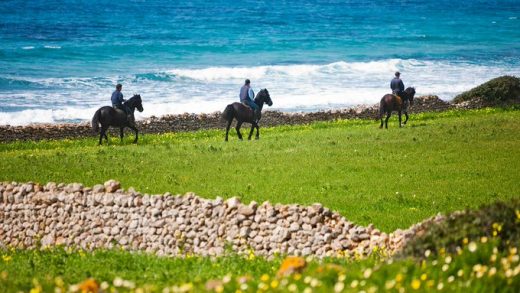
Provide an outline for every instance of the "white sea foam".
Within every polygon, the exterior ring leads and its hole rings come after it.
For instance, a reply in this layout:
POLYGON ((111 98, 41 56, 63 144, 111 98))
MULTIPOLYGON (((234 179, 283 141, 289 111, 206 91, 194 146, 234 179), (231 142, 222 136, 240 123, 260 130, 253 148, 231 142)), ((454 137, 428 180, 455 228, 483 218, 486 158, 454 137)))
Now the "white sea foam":
POLYGON ((245 78, 250 78, 255 92, 264 87, 269 90, 274 104, 270 109, 286 111, 309 111, 351 106, 361 104, 376 104, 384 94, 389 92, 389 82, 396 70, 401 71, 405 86, 415 86, 418 95, 437 95, 443 99, 450 100, 456 95, 494 77, 506 74, 520 76, 520 68, 508 64, 480 65, 467 63, 432 61, 390 59, 370 62, 349 62, 343 61, 320 65, 309 64, 243 67, 212 67, 199 69, 179 68, 163 71, 141 73, 133 75, 84 78, 47 78, 43 79, 19 77, 5 77, 11 80, 30 81, 30 86, 26 89, 8 90, 0 93, 5 105, 9 105, 10 109, 24 109, 16 112, 0 111, 0 124, 23 125, 31 123, 53 123, 63 121, 89 120, 99 106, 110 104, 110 97, 115 83, 122 82, 125 98, 131 97, 133 93, 141 93, 145 111, 137 114, 138 120, 147 117, 188 112, 197 113, 220 111, 228 104, 238 100, 238 91, 245 78))
POLYGON ((21 48, 24 50, 31 50, 35 48, 34 46, 25 46, 21 48))
POLYGON ((44 48, 51 49, 61 49, 61 46, 51 45, 45 45, 44 48))

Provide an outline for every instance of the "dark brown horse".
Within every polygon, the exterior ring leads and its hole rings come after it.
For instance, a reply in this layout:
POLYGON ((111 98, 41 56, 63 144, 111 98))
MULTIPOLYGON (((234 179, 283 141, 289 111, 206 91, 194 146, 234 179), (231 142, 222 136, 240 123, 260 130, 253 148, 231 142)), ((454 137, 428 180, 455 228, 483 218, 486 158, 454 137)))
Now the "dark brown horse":
POLYGON ((403 122, 406 124, 409 118, 408 113, 408 107, 413 105, 413 101, 415 93, 415 88, 409 86, 405 91, 401 92, 399 96, 392 94, 387 94, 383 96, 380 102, 380 113, 378 118, 381 119, 381 123, 380 128, 383 128, 383 122, 386 128, 388 128, 388 121, 391 115, 392 111, 397 111, 399 118, 399 126, 402 127, 401 121, 402 121, 401 115, 403 111, 407 119, 403 122), (383 116, 386 112, 386 118, 384 122, 383 121, 383 116))
MULTIPOLYGON (((100 134, 99 141, 99 145, 103 144, 102 143, 103 136, 108 144, 108 139, 106 132, 110 126, 119 127, 120 129, 120 134, 121 142, 123 139, 123 131, 125 127, 128 127, 135 131, 135 136, 134 143, 137 143, 138 139, 138 130, 135 125, 135 120, 129 121, 127 114, 123 111, 119 109, 115 109, 109 106, 104 106, 97 110, 94 115, 92 119, 92 128, 97 134, 98 130, 100 134), (101 124, 101 131, 99 128, 99 124, 101 124)), ((140 95, 135 95, 123 104, 131 111, 132 118, 136 108, 139 112, 143 111, 142 101, 140 95)))
POLYGON ((255 98, 254 102, 259 106, 259 116, 255 122, 253 110, 249 107, 241 103, 236 102, 228 105, 225 109, 222 114, 223 119, 227 121, 226 133, 225 137, 225 141, 228 141, 228 135, 231 124, 234 118, 237 120, 236 128, 237 134, 239 139, 242 140, 242 135, 240 132, 240 127, 244 122, 251 123, 251 129, 248 138, 250 141, 255 127, 256 129, 256 135, 255 139, 259 139, 259 129, 258 122, 261 117, 261 111, 264 104, 271 106, 273 104, 267 89, 263 89, 258 92, 255 98))

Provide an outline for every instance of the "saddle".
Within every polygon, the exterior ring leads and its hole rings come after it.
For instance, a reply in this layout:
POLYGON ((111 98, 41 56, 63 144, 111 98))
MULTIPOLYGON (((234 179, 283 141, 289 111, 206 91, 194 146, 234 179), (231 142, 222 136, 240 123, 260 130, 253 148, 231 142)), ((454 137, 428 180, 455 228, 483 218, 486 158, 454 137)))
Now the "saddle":
POLYGON ((252 113, 254 116, 254 111, 251 106, 243 102, 241 104, 246 107, 246 109, 252 113))
POLYGON ((123 110, 119 108, 114 108, 117 114, 118 115, 126 117, 129 123, 133 124, 135 123, 135 119, 133 114, 128 114, 123 110))

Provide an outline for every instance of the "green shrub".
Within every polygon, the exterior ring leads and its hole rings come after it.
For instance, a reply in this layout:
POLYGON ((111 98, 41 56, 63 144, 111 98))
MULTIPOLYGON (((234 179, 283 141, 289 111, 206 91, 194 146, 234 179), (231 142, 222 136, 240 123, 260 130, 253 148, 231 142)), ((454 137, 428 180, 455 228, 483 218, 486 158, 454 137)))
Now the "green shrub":
POLYGON ((487 82, 461 94, 455 97, 453 101, 456 103, 475 99, 476 98, 480 98, 487 102, 493 103, 509 101, 510 100, 520 100, 520 78, 513 76, 500 76, 502 77, 495 78, 487 82))
POLYGON ((486 239, 493 240, 498 240, 498 249, 503 249, 508 246, 515 243, 520 243, 520 200, 516 199, 509 202, 499 202, 484 206, 477 210, 468 210, 461 212, 456 212, 449 215, 446 220, 428 227, 426 231, 409 242, 403 251, 404 256, 410 256, 423 257, 426 250, 430 250, 434 255, 442 250, 449 253, 455 253, 463 246, 469 242, 473 241, 478 242, 486 242, 486 239))

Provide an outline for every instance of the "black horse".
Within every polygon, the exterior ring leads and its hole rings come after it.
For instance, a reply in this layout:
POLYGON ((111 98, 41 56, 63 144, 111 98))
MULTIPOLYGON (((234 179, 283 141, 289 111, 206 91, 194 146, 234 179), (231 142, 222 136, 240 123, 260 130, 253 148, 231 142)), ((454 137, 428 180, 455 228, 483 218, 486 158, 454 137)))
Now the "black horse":
POLYGON ((383 116, 386 112, 386 118, 384 122, 385 124, 385 128, 388 128, 388 121, 391 115, 392 111, 398 111, 399 119, 399 126, 402 127, 401 120, 402 122, 401 115, 403 111, 407 119, 403 122, 406 124, 409 118, 408 113, 408 107, 413 105, 413 101, 415 93, 415 88, 409 86, 405 91, 401 92, 399 96, 392 94, 387 94, 383 96, 380 102, 380 113, 378 119, 381 119, 381 123, 380 128, 383 128, 383 116))
POLYGON ((273 104, 267 89, 263 89, 259 91, 254 100, 255 104, 259 106, 260 111, 256 121, 254 121, 254 115, 253 111, 249 106, 245 106, 244 104, 236 102, 228 105, 225 109, 222 114, 223 119, 227 121, 225 141, 228 141, 228 135, 231 124, 234 118, 237 120, 236 129, 239 139, 242 140, 242 136, 240 132, 240 128, 243 122, 251 123, 251 128, 250 133, 248 139, 250 140, 253 133, 255 126, 256 128, 256 139, 259 139, 259 129, 258 122, 261 117, 261 111, 265 102, 269 107, 273 104))
MULTIPOLYGON (((103 144, 102 143, 103 136, 108 144, 108 139, 106 132, 110 126, 119 127, 120 129, 120 134, 121 142, 123 139, 123 128, 128 127, 135 131, 135 136, 134 143, 137 143, 138 139, 138 130, 135 124, 135 120, 129 121, 128 117, 124 111, 108 106, 104 106, 97 110, 94 115, 92 119, 92 128, 97 134, 98 130, 100 134, 99 141, 99 145, 103 144), (101 131, 99 131, 99 124, 101 124, 101 131)), ((139 112, 143 111, 142 101, 140 95, 135 95, 124 103, 124 105, 130 109, 132 117, 133 117, 136 108, 139 112)))

